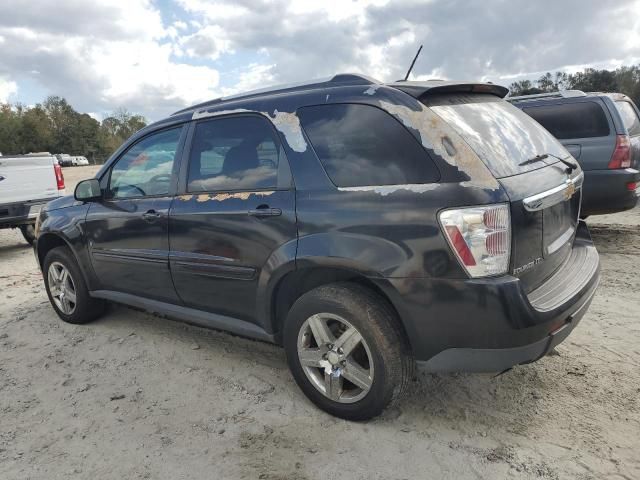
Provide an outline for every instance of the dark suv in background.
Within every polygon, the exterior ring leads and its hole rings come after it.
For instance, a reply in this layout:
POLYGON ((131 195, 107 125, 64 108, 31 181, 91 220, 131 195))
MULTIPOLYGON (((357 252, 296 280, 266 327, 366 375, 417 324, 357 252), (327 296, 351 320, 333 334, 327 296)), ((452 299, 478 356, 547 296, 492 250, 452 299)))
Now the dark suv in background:
POLYGON ((74 196, 51 202, 38 218, 37 258, 53 308, 64 321, 83 324, 101 314, 108 299, 193 323, 283 345, 295 381, 313 402, 330 413, 347 419, 366 419, 378 414, 407 387, 416 361, 432 371, 500 371, 539 359, 571 333, 589 306, 599 279, 599 258, 584 222, 578 220, 583 172, 563 146, 528 116, 502 99, 508 90, 494 84, 443 82, 398 82, 386 85, 359 75, 339 75, 324 81, 211 101, 179 112, 136 133, 109 160, 94 178, 79 183, 74 196))
POLYGON ((569 90, 561 92, 529 95, 507 98, 516 106, 536 120, 558 139, 580 164, 585 174, 582 208, 581 216, 620 212, 635 207, 640 193, 640 156, 640 119, 638 109, 628 96, 617 93, 587 93, 577 90, 569 90))

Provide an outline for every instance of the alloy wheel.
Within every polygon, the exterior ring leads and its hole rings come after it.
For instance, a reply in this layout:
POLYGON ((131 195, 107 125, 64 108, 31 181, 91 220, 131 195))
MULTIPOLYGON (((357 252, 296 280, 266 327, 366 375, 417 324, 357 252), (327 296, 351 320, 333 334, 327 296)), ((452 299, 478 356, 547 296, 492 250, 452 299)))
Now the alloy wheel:
POLYGON ((67 268, 59 262, 54 262, 49 266, 48 273, 48 280, 49 290, 54 303, 59 310, 66 315, 72 315, 76 308, 76 291, 73 279, 67 268))
POLYGON ((341 403, 353 403, 365 397, 371 388, 374 376, 373 358, 369 347, 359 331, 344 318, 330 313, 319 313, 308 318, 303 324, 298 334, 297 349, 298 357, 306 376, 316 389, 329 399, 341 403))

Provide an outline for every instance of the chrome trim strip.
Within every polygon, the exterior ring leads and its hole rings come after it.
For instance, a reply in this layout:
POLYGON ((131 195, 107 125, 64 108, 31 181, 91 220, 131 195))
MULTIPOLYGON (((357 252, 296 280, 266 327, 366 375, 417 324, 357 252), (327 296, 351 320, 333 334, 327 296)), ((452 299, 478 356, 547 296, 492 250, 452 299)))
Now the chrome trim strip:
POLYGON ((575 227, 569 227, 566 231, 550 244, 547 248, 547 254, 550 255, 554 253, 567 243, 572 238, 575 231, 575 227))
POLYGON ((523 200, 524 209, 531 212, 542 210, 548 208, 561 202, 570 199, 582 186, 584 179, 584 173, 580 172, 576 177, 567 179, 564 183, 548 190, 528 197, 523 200))

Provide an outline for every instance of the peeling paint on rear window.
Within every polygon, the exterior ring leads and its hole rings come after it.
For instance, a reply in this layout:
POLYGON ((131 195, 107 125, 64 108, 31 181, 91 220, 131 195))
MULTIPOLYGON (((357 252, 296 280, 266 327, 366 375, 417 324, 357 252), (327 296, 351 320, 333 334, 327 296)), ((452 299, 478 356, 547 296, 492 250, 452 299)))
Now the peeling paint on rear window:
POLYGON ((557 139, 522 111, 503 100, 491 95, 475 94, 466 94, 462 95, 442 95, 427 97, 426 104, 464 139, 491 171, 496 178, 506 177, 545 167, 545 162, 537 162, 521 165, 521 163, 538 155, 546 154, 564 158, 570 155, 557 139))

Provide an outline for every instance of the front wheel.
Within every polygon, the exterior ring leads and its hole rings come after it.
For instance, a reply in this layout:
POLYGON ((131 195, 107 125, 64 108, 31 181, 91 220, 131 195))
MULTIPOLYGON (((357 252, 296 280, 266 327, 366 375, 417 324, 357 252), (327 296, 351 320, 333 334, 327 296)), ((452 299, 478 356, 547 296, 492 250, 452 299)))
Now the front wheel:
POLYGON ((30 224, 26 225, 21 225, 19 228, 24 238, 29 244, 29 245, 33 245, 34 242, 36 237, 34 225, 30 224))
POLYGON ((404 336, 400 330, 398 321, 391 307, 374 293, 356 284, 342 283, 321 286, 301 296, 295 303, 287 316, 284 333, 284 344, 289 366, 298 385, 309 399, 322 409, 338 417, 350 420, 365 420, 378 415, 406 389, 413 372, 413 362, 404 336))
POLYGON ((63 321, 75 324, 82 324, 90 321, 101 315, 104 310, 104 302, 90 296, 83 276, 77 263, 70 250, 66 247, 57 247, 48 252, 45 258, 43 266, 43 275, 48 296, 55 311, 63 321))

